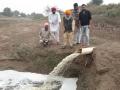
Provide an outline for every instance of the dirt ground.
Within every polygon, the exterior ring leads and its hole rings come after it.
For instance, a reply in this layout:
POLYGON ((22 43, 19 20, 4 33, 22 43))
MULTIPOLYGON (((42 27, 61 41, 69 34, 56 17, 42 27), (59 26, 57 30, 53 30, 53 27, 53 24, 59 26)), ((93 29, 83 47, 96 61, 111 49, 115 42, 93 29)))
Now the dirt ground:
MULTIPOLYGON (((39 38, 39 32, 40 28, 43 24, 44 21, 34 21, 27 19, 28 20, 20 19, 7 18, 3 19, 0 19, 0 70, 13 69, 13 70, 24 71, 28 71, 48 74, 53 68, 58 63, 66 56, 75 51, 75 47, 72 49, 66 49, 64 50, 60 49, 60 45, 58 46, 54 46, 56 45, 51 46, 46 49, 42 48, 39 47, 39 42, 38 44, 39 38), (23 60, 19 60, 19 58, 13 57, 14 52, 19 52, 16 50, 21 50, 21 48, 23 49, 22 45, 32 49, 31 53, 34 54, 32 53, 38 54, 44 58, 41 59, 45 59, 47 55, 51 55, 51 57, 55 57, 54 56, 53 54, 46 53, 47 52, 55 51, 52 53, 55 53, 56 57, 54 59, 55 59, 58 60, 54 63, 47 63, 49 64, 42 66, 41 64, 37 64, 40 66, 36 68, 34 68, 33 64, 35 60, 31 61, 29 61, 30 58, 36 59, 37 55, 33 58, 33 57, 28 58, 28 60, 24 60, 25 58, 23 57, 23 60), (53 64, 55 64, 49 68, 49 66, 47 66, 53 64), (34 50, 38 51, 39 52, 34 52, 34 50)), ((84 73, 78 73, 79 80, 78 81, 78 89, 76 90, 120 90, 120 39, 119 34, 120 36, 120 31, 117 32, 117 35, 115 31, 110 32, 105 30, 100 31, 95 26, 94 28, 91 32, 91 46, 95 46, 96 48, 96 57, 93 64, 89 68, 85 68, 84 73)), ((30 53, 28 49, 28 53, 24 53, 26 54, 21 56, 29 55, 28 54, 30 53)), ((40 63, 45 64, 45 60, 43 61, 39 61, 40 63)), ((47 59, 53 59, 53 58, 47 57, 47 59)), ((62 33, 60 35, 62 38, 62 33)), ((23 52, 25 51, 20 51, 23 52)), ((79 68, 79 63, 78 66, 79 68)))

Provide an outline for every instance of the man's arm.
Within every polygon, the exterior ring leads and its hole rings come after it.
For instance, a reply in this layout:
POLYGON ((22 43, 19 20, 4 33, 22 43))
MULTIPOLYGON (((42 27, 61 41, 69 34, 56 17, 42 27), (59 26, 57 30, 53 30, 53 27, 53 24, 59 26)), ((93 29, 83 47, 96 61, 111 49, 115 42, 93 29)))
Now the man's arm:
POLYGON ((63 28, 64 31, 66 26, 65 20, 65 17, 63 17, 63 26, 64 30, 63 28))
POLYGON ((50 40, 51 34, 51 32, 49 30, 48 33, 49 31, 48 36, 49 41, 50 40))
POLYGON ((90 23, 91 25, 92 15, 91 17, 91 12, 89 10, 88 12, 90 23))
POLYGON ((48 17, 48 20, 50 24, 52 24, 51 13, 48 17))
POLYGON ((63 26, 65 26, 65 17, 63 17, 63 26))
POLYGON ((89 19, 89 28, 93 27, 92 26, 92 16, 90 11, 88 11, 89 19))
POLYGON ((39 37, 41 41, 42 39, 42 30, 43 30, 42 28, 39 32, 39 37))
POLYGON ((58 22, 61 23, 61 17, 59 12, 56 12, 56 13, 58 16, 58 22))
POLYGON ((81 27, 81 13, 79 13, 79 24, 81 27))

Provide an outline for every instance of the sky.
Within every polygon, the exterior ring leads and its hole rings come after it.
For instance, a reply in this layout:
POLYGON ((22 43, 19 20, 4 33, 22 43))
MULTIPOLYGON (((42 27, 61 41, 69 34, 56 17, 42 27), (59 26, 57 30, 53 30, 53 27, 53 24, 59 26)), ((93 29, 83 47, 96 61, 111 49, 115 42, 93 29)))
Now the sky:
MULTIPOLYGON (((70 9, 73 8, 73 3, 77 2, 79 5, 84 4, 86 4, 92 0, 0 0, 0 12, 3 11, 4 8, 7 7, 11 8, 13 10, 11 11, 17 10, 21 12, 23 12, 29 14, 33 12, 39 13, 43 13, 46 7, 47 6, 51 6, 49 7, 55 6, 62 10, 70 9)), ((104 0, 104 4, 115 3, 120 3, 120 0, 104 0)))

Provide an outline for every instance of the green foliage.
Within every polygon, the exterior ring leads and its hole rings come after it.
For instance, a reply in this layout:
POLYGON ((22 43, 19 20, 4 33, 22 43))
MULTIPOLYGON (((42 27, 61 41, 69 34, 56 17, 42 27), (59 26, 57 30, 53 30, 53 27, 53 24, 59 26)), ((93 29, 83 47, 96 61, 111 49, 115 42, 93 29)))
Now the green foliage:
POLYGON ((10 8, 6 7, 6 9, 5 7, 2 14, 5 16, 11 17, 13 14, 10 8))
POLYGON ((16 10, 14 11, 13 12, 13 16, 19 16, 20 12, 16 10))
POLYGON ((48 72, 50 72, 63 58, 70 54, 71 53, 62 53, 58 54, 54 51, 56 50, 50 50, 47 48, 38 48, 34 47, 33 49, 33 47, 29 47, 29 45, 23 44, 17 44, 19 43, 15 44, 11 51, 11 55, 10 56, 15 59, 19 61, 31 62, 33 64, 34 68, 34 69, 38 71, 39 69, 42 70, 42 69, 48 72))
POLYGON ((105 16, 110 17, 120 17, 120 4, 110 4, 108 5, 100 5, 102 6, 94 5, 90 5, 89 8, 93 15, 105 16))
POLYGON ((19 10, 12 11, 11 8, 5 7, 7 8, 4 8, 3 12, 0 13, 0 16, 2 13, 3 16, 14 17, 19 17, 17 16, 22 17, 26 17, 31 18, 35 20, 38 20, 46 18, 42 15, 44 14, 35 13, 31 13, 30 16, 28 13, 28 15, 22 12, 17 11, 19 10))
POLYGON ((115 17, 120 16, 120 7, 112 7, 112 8, 107 10, 106 15, 107 16, 111 17, 115 17))
POLYGON ((91 3, 97 5, 101 5, 103 2, 103 0, 92 0, 91 3))
POLYGON ((26 17, 26 14, 25 13, 21 13, 20 16, 22 17, 26 17))
POLYGON ((5 7, 2 13, 2 15, 10 17, 15 16, 27 17, 26 16, 26 14, 25 13, 21 13, 18 11, 17 10, 13 11, 12 12, 11 8, 6 7, 6 9, 5 7))
POLYGON ((32 13, 31 16, 32 19, 36 20, 40 20, 45 18, 42 14, 34 13, 32 13))

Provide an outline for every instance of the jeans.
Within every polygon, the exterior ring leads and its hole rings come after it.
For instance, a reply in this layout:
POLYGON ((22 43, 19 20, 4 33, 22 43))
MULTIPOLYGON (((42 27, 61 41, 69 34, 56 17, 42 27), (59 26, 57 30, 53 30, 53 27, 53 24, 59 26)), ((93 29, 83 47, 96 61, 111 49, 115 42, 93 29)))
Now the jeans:
POLYGON ((79 38, 81 38, 80 42, 81 44, 89 46, 89 35, 90 31, 89 30, 88 25, 84 26, 82 26, 81 29, 81 37, 79 38))
POLYGON ((74 38, 74 43, 77 44, 75 43, 80 43, 81 35, 80 31, 81 33, 81 28, 79 28, 75 27, 74 38))

